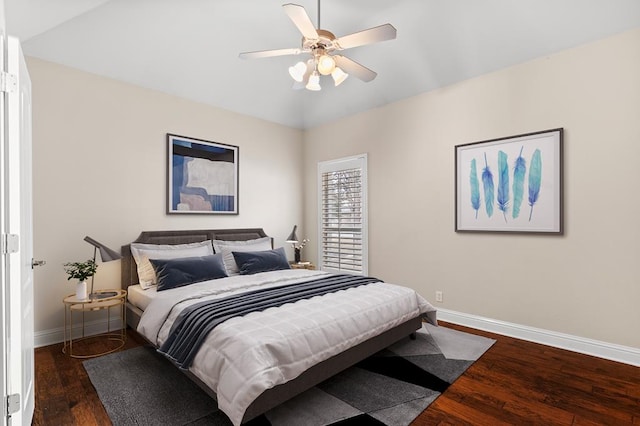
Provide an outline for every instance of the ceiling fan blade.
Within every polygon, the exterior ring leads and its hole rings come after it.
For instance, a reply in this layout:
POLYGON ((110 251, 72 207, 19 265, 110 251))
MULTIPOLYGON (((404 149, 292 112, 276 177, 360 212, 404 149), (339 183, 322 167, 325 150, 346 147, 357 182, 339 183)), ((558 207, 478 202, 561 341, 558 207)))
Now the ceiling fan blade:
POLYGON ((319 38, 315 27, 305 10, 301 5, 291 4, 285 4, 282 6, 289 17, 304 37, 311 40, 315 40, 319 38))
POLYGON ((303 50, 299 48, 290 48, 286 49, 266 50, 261 51, 245 52, 239 54, 239 58, 244 59, 253 59, 270 57, 290 55, 297 55, 303 52, 303 50))
POLYGON ((345 73, 352 75, 365 82, 369 82, 376 78, 377 73, 354 61, 344 56, 338 55, 331 56, 335 59, 336 65, 342 69, 345 73))
POLYGON ((342 49, 346 49, 393 39, 396 39, 397 30, 390 24, 385 24, 380 26, 375 27, 365 30, 347 35, 336 39, 334 43, 338 45, 342 49))

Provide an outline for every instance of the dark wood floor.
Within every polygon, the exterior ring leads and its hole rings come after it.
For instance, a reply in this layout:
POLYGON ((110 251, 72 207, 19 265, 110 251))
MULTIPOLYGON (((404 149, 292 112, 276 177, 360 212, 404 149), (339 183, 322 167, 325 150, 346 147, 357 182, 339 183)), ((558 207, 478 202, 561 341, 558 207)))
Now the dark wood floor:
MULTIPOLYGON (((440 323, 445 326, 497 339, 496 344, 475 363, 442 395, 414 421, 413 425, 498 425, 502 424, 575 425, 640 425, 640 368, 626 365, 489 333, 449 324, 440 323)), ((82 365, 81 360, 73 359, 61 353, 61 344, 35 349, 36 383, 34 425, 110 425, 109 420, 82 365)), ((143 340, 134 332, 129 330, 126 349, 144 344, 143 340)), ((100 343, 96 342, 92 348, 100 351, 100 343)))
POLYGON ((472 424, 476 425, 525 424, 548 425, 640 425, 640 368, 520 340, 449 324, 442 324, 452 328, 496 339, 496 343, 451 386, 424 412, 415 420, 414 425, 472 424))

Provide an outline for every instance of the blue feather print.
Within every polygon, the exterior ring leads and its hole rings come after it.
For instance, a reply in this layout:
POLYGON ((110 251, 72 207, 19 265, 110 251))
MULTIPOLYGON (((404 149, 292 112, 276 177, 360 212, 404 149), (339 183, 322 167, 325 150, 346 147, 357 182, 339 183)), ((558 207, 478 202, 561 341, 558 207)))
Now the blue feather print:
POLYGON ((528 188, 529 193, 528 198, 529 204, 531 208, 529 219, 531 221, 534 204, 538 201, 540 191, 542 175, 542 166, 541 153, 539 149, 536 149, 532 157, 530 169, 529 173, 528 188))
POLYGON ((499 150, 498 157, 498 184, 497 199, 498 207, 503 213, 505 222, 507 222, 506 214, 509 203, 509 170, 507 158, 508 158, 505 152, 499 150))
POLYGON ((493 213, 494 193, 494 189, 493 176, 489 168, 486 156, 486 152, 484 155, 485 159, 485 167, 482 173, 482 179, 484 191, 485 199, 485 206, 488 216, 491 217, 493 213))
POLYGON ((513 189, 513 205, 512 216, 514 219, 518 217, 520 212, 521 205, 523 201, 524 189, 524 182, 526 171, 526 160, 522 156, 523 147, 522 147, 518 158, 516 159, 514 169, 514 177, 512 191, 513 189))
POLYGON ((476 212, 475 217, 477 220, 478 212, 480 206, 480 202, 479 183, 477 175, 476 160, 472 159, 471 163, 470 178, 471 202, 473 208, 476 212))

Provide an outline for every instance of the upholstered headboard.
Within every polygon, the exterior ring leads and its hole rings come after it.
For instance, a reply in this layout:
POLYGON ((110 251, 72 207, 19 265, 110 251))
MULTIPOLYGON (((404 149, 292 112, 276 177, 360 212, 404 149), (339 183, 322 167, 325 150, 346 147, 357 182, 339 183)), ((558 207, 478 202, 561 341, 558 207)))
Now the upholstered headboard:
MULTIPOLYGON (((210 240, 243 241, 265 237, 267 236, 262 228, 249 228, 247 229, 200 230, 147 231, 143 231, 134 242, 140 243, 157 244, 182 244, 210 240)), ((130 243, 121 247, 122 260, 121 265, 121 288, 126 289, 131 285, 138 283, 137 265, 131 254, 130 243)))

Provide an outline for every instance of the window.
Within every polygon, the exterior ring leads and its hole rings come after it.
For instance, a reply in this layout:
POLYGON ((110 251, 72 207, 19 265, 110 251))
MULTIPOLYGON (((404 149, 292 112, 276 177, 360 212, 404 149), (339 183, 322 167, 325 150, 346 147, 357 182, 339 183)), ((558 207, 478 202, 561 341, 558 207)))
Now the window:
POLYGON ((319 265, 322 270, 363 275, 368 274, 367 244, 367 158, 365 154, 357 156, 319 163, 318 169, 319 219, 319 239, 319 265))

